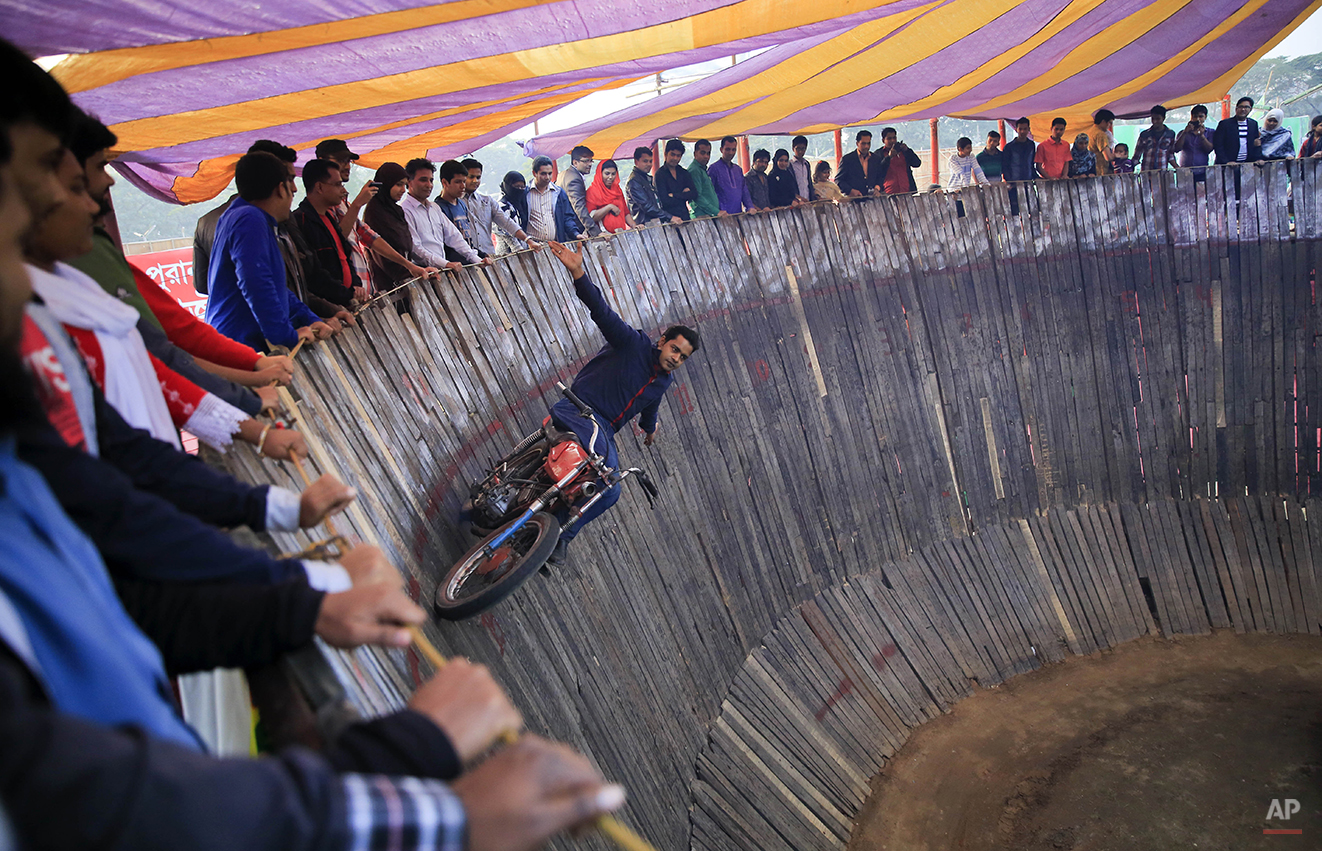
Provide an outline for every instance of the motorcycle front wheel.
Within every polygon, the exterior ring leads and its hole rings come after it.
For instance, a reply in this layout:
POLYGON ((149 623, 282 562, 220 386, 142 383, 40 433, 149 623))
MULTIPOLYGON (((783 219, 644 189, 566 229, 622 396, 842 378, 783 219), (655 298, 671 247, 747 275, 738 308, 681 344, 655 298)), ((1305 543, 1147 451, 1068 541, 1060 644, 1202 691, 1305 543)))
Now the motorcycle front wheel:
POLYGON ((512 521, 486 537, 453 566, 438 586, 434 600, 437 616, 449 620, 460 620, 474 616, 496 605, 546 562, 558 540, 561 529, 557 518, 546 512, 539 512, 532 517, 503 544, 488 555, 486 551, 488 542, 493 540, 516 521, 512 521))

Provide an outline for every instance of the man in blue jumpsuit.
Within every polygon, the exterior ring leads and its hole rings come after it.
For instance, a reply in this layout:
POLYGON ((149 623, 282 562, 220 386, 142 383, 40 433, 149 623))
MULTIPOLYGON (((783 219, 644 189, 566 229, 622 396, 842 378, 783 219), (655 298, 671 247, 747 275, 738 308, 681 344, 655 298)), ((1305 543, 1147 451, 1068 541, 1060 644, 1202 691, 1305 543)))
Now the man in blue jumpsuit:
MULTIPOLYGON (((612 310, 601 292, 590 280, 584 268, 582 254, 557 242, 550 242, 551 251, 571 273, 576 296, 586 305, 592 318, 608 343, 577 373, 571 389, 591 409, 600 428, 596 444, 590 449, 605 458, 605 464, 615 470, 619 464, 614 435, 636 415, 645 434, 644 446, 653 445, 660 401, 673 380, 673 372, 701 347, 698 332, 681 324, 668 328, 657 341, 631 326, 612 310)), ((590 522, 607 510, 619 499, 621 487, 617 482, 571 527, 564 529, 549 561, 554 565, 564 564, 568 543, 590 522)), ((566 398, 553 405, 551 412, 556 427, 575 433, 586 448, 592 438, 593 424, 566 398)), ((567 510, 560 519, 563 524, 568 518, 567 510)))

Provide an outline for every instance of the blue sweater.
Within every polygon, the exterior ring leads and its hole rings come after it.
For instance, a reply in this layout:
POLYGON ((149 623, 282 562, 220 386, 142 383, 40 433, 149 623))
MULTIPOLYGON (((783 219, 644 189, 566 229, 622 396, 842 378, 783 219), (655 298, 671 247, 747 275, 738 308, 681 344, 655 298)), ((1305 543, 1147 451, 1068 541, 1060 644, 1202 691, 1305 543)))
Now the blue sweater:
POLYGON ((0 609, 0 624, 5 642, 25 658, 55 704, 61 711, 109 726, 136 725, 159 737, 200 751, 201 742, 174 709, 160 653, 129 618, 116 595, 104 565, 95 548, 64 513, 39 473, 16 458, 12 436, 0 441, 0 553, 0 599, 8 603, 0 609))
POLYGON ((297 342, 297 329, 321 320, 286 286, 285 267, 276 233, 277 222, 268 213, 237 197, 218 222, 208 270, 209 294, 205 321, 229 338, 264 351, 267 342, 292 348, 297 342))
POLYGON ((603 333, 607 343, 577 374, 572 389, 579 398, 593 409, 616 433, 634 416, 640 414, 639 426, 650 435, 656 428, 660 401, 673 380, 673 376, 661 369, 659 349, 646 333, 629 325, 607 304, 604 296, 585 273, 573 282, 577 296, 588 308, 592 319, 603 333))

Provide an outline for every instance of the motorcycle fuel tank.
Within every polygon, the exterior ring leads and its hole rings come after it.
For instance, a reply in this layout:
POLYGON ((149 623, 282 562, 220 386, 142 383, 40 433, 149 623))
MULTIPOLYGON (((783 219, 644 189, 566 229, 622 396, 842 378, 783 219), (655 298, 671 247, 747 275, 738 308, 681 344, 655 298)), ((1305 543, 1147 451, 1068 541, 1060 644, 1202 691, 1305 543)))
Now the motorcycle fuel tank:
POLYGON ((577 465, 587 460, 587 454, 580 444, 572 440, 558 443, 550 449, 544 465, 544 469, 553 482, 558 481, 571 473, 577 465))

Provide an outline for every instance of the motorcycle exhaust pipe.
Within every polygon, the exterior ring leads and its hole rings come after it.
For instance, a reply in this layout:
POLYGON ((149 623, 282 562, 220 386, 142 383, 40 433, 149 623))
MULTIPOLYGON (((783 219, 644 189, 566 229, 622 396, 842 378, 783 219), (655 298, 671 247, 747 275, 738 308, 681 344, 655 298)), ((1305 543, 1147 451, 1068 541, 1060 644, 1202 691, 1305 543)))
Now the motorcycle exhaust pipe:
POLYGON ((581 487, 581 493, 588 498, 595 496, 598 491, 598 485, 594 482, 585 482, 581 487))

